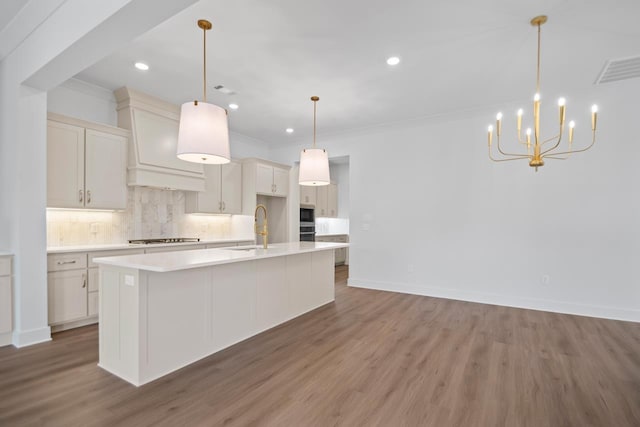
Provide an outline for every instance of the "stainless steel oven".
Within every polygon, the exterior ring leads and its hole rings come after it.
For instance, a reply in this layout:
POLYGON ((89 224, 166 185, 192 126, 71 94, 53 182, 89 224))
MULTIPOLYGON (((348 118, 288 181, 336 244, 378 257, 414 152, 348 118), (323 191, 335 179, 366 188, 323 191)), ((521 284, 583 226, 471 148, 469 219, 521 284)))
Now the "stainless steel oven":
POLYGON ((312 223, 306 222, 300 222, 300 241, 315 241, 315 223, 311 222, 312 223))

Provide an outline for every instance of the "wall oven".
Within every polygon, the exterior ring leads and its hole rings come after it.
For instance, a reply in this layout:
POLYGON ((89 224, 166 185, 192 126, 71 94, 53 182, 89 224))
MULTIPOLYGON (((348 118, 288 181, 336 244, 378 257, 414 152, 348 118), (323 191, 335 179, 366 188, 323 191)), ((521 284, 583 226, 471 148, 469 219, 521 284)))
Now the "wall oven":
POLYGON ((315 241, 315 232, 314 209, 310 208, 300 208, 300 241, 315 241))

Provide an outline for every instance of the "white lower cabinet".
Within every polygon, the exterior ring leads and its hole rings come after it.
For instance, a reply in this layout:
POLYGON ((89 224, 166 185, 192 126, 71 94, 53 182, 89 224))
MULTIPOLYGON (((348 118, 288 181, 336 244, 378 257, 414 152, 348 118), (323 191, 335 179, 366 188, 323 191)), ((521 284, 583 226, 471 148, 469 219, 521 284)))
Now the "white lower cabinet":
POLYGON ((48 275, 48 298, 49 324, 53 325, 58 323, 74 321, 87 317, 87 288, 88 282, 86 269, 81 270, 74 270, 51 272, 48 275))
MULTIPOLYGON (((348 241, 348 235, 332 235, 330 236, 316 236, 315 242, 324 242, 347 243, 348 241)), ((339 248, 334 250, 335 254, 335 265, 339 265, 348 264, 348 248, 339 248)))
POLYGON ((0 346, 8 345, 11 344, 12 323, 13 314, 12 305, 12 255, 0 255, 0 346))

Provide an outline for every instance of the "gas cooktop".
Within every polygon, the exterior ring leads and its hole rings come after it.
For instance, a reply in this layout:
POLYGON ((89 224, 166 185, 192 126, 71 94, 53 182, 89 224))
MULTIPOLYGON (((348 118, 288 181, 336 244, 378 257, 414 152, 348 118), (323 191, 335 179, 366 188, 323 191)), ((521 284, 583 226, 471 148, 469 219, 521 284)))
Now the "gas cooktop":
POLYGON ((180 237, 176 238, 163 238, 145 239, 127 240, 131 244, 152 244, 173 243, 194 242, 198 242, 201 240, 198 238, 185 238, 180 237))

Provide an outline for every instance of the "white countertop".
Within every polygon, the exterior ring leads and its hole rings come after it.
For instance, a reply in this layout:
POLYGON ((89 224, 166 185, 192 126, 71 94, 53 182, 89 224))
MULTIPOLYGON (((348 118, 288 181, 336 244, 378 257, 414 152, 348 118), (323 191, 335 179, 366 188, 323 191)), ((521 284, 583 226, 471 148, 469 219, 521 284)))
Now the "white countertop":
POLYGON ((93 261, 99 264, 158 272, 167 272, 239 262, 275 257, 325 250, 329 250, 350 246, 346 243, 312 242, 291 242, 272 244, 266 250, 259 246, 241 246, 234 248, 226 248, 204 249, 146 254, 95 258, 93 261))
POLYGON ((347 233, 334 233, 324 234, 316 233, 315 237, 330 237, 345 236, 349 236, 349 234, 347 233))
POLYGON ((0 256, 4 257, 7 256, 11 256, 14 254, 10 253, 12 252, 0 251, 0 256))
POLYGON ((91 245, 62 246, 54 247, 47 247, 47 253, 58 253, 81 252, 86 252, 112 250, 150 248, 160 247, 181 246, 216 244, 229 243, 246 242, 254 239, 220 239, 218 240, 201 240, 197 242, 166 243, 152 244, 131 244, 127 243, 113 244, 91 245))

